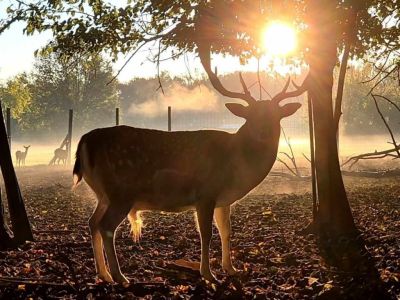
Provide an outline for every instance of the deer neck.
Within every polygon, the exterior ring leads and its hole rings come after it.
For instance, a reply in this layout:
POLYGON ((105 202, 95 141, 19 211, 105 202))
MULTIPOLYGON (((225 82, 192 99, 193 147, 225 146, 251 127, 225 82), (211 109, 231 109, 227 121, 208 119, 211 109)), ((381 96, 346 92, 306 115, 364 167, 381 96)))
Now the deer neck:
MULTIPOLYGON (((271 129, 271 135, 263 139, 259 139, 250 131, 252 130, 246 122, 236 134, 236 153, 233 165, 235 169, 233 171, 236 175, 237 181, 235 184, 241 185, 244 190, 248 189, 250 190, 259 184, 267 175, 275 162, 279 144, 280 129, 279 124, 271 129)), ((243 191, 247 193, 249 191, 243 191)))

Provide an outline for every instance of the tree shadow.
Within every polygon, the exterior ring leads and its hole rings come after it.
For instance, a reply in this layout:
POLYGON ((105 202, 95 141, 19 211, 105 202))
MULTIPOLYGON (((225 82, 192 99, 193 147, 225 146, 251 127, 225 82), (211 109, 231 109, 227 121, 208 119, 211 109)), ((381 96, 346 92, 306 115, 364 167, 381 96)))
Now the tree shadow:
POLYGON ((317 244, 321 256, 327 264, 335 269, 336 277, 338 284, 340 288, 335 288, 320 294, 318 299, 393 299, 385 288, 385 284, 382 280, 373 258, 366 248, 364 239, 359 233, 343 236, 336 236, 320 233, 317 239, 317 244))

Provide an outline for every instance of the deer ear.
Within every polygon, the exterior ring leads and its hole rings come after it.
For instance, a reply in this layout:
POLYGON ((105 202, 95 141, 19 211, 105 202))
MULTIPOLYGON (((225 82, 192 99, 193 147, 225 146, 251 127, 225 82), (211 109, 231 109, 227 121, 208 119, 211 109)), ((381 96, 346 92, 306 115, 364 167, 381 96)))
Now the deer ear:
POLYGON ((225 105, 229 111, 233 113, 235 115, 239 117, 245 118, 246 119, 248 115, 248 107, 242 105, 237 103, 226 103, 225 105))
POLYGON ((301 104, 299 103, 289 103, 285 105, 281 107, 280 106, 281 114, 281 118, 284 118, 289 116, 295 113, 301 106, 301 104))

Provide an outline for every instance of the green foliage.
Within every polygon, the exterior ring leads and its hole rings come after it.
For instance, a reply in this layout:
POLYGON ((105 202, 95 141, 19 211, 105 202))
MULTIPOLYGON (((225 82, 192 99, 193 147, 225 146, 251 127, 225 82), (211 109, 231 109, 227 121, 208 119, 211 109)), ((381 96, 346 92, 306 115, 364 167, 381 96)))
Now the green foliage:
POLYGON ((11 108, 12 114, 12 118, 16 120, 21 126, 21 127, 25 127, 26 125, 23 118, 30 110, 32 102, 32 97, 28 79, 27 74, 23 73, 6 82, 4 87, 0 87, 0 99, 2 99, 2 104, 6 107, 11 108))
POLYGON ((39 131, 43 133, 56 132, 63 135, 66 130, 66 123, 69 109, 74 109, 75 121, 81 131, 98 126, 101 120, 112 119, 113 110, 119 103, 118 82, 108 83, 114 78, 110 62, 106 61, 99 55, 85 56, 76 56, 67 60, 54 53, 48 56, 37 58, 32 73, 28 76, 24 74, 16 77, 8 82, 1 90, 0 97, 4 98, 4 105, 12 107, 13 117, 17 122, 19 131, 32 132, 39 131))

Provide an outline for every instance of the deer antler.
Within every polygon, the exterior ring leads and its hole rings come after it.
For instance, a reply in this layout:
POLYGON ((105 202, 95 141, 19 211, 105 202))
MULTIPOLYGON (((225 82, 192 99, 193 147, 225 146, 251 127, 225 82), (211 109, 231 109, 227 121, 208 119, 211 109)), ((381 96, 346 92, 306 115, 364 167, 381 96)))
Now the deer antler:
POLYGON ((280 92, 274 96, 271 100, 272 101, 276 103, 278 103, 285 99, 299 96, 308 90, 308 85, 309 75, 307 75, 302 84, 299 86, 295 83, 292 80, 292 84, 295 86, 295 90, 290 92, 286 92, 288 88, 291 81, 289 76, 281 92, 280 92))
POLYGON ((213 87, 220 93, 224 96, 231 98, 235 98, 244 100, 249 104, 256 102, 255 98, 251 96, 251 94, 246 85, 241 73, 239 73, 239 78, 243 89, 243 93, 235 92, 226 89, 218 78, 217 74, 217 70, 215 67, 215 72, 212 71, 211 66, 211 44, 204 42, 200 42, 202 43, 198 43, 198 53, 202 64, 208 76, 213 87))

